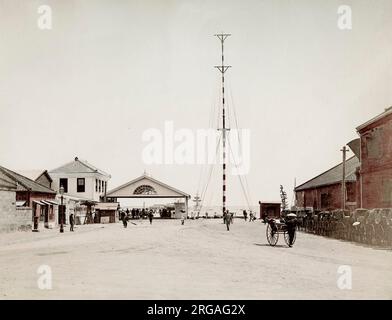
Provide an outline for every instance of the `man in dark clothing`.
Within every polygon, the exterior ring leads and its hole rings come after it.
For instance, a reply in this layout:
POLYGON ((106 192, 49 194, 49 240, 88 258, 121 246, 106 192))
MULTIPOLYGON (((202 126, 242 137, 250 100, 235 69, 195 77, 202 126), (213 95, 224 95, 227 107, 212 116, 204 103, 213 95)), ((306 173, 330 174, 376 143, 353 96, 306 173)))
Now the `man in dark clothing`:
POLYGON ((153 216, 153 212, 151 209, 148 214, 148 219, 149 217, 150 224, 152 224, 153 216))
POLYGON ((246 222, 247 220, 247 214, 246 210, 243 210, 243 215, 246 222))
POLYGON ((124 214, 124 215, 122 219, 123 224, 124 228, 127 228, 128 216, 124 214))
POLYGON ((185 210, 181 210, 181 225, 185 225, 184 224, 186 217, 185 218, 186 211, 185 210))
POLYGON ((289 246, 292 247, 294 241, 296 229, 297 222, 296 217, 296 215, 289 214, 286 218, 285 220, 286 220, 287 231, 289 236, 289 246))
POLYGON ((71 212, 69 219, 70 223, 70 231, 72 231, 73 233, 74 229, 73 231, 74 223, 74 216, 71 212))

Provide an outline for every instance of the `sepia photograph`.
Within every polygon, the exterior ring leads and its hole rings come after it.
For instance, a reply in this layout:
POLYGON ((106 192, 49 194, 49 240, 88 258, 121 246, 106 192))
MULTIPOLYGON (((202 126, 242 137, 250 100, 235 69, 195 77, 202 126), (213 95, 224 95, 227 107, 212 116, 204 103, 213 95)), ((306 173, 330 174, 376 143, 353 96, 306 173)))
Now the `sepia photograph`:
POLYGON ((392 300, 392 0, 245 0, 0 0, 0 300, 112 300, 143 301, 142 315, 177 318, 222 315, 244 317, 249 315, 248 300, 392 300))

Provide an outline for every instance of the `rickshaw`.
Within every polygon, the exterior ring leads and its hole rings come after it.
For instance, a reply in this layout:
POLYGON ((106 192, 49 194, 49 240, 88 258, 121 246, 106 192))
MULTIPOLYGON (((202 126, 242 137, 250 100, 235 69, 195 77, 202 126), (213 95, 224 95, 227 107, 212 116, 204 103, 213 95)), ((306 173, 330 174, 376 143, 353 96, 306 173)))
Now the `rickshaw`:
POLYGON ((295 244, 296 236, 296 214, 290 213, 283 220, 282 218, 278 219, 274 219, 272 218, 267 220, 266 236, 268 242, 271 246, 275 246, 278 242, 280 234, 283 234, 284 239, 287 245, 290 247, 295 244), (292 228, 293 234, 292 240, 290 238, 290 228, 292 228))

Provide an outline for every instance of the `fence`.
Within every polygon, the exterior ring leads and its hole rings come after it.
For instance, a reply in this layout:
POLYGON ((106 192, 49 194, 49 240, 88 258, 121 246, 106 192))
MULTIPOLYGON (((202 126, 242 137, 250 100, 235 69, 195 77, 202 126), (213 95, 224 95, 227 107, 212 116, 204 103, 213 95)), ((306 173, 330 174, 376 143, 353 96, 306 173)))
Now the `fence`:
POLYGON ((298 229, 301 231, 343 240, 352 241, 377 246, 392 246, 392 209, 374 209, 370 210, 358 209, 351 213, 338 210, 330 212, 308 213, 304 215, 299 214, 298 219, 298 229))

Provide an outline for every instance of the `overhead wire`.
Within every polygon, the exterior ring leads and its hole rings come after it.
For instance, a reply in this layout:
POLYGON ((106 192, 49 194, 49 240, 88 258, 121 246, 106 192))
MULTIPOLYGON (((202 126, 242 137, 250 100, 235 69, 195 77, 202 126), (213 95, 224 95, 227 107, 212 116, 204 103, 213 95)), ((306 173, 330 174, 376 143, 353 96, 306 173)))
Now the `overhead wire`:
MULTIPOLYGON (((233 97, 232 92, 230 81, 228 81, 228 87, 231 101, 232 109, 234 117, 237 136, 239 144, 242 151, 242 140, 239 131, 238 119, 237 115, 234 101, 233 97)), ((246 187, 244 191, 245 194, 246 192, 246 197, 249 199, 251 203, 253 203, 251 197, 250 189, 247 177, 244 175, 243 177, 246 187)))

